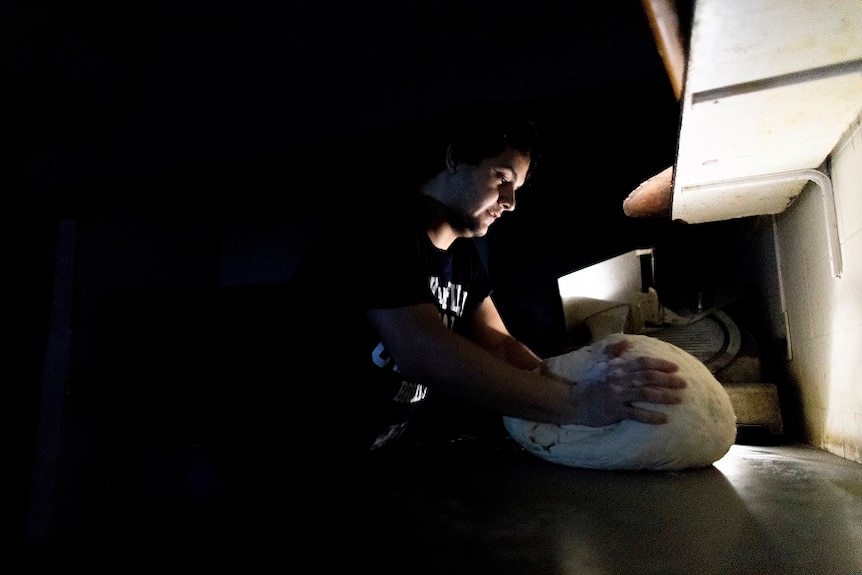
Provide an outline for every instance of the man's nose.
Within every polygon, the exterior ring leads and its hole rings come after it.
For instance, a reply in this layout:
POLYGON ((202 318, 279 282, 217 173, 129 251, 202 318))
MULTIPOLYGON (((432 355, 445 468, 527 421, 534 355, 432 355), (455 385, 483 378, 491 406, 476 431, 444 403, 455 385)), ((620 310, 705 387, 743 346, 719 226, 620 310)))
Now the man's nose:
POLYGON ((498 204, 506 211, 514 211, 516 203, 514 190, 509 189, 501 191, 498 201, 498 204))

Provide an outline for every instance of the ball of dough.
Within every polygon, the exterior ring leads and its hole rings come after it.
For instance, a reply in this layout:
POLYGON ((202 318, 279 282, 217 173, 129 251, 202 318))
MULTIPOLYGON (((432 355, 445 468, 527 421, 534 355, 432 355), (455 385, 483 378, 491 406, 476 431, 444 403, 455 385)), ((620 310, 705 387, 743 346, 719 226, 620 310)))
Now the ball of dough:
POLYGON ((728 393, 702 362, 677 346, 646 335, 613 334, 582 348, 544 360, 548 371, 584 385, 595 385, 623 359, 638 356, 650 356, 670 360, 679 366, 678 374, 687 381, 680 404, 644 404, 638 405, 668 414, 668 422, 659 426, 631 420, 624 420, 607 426, 563 425, 533 422, 511 417, 503 417, 505 427, 510 436, 532 454, 549 461, 574 467, 599 469, 638 470, 676 470, 709 466, 726 454, 736 439, 736 417, 728 393), (605 351, 605 347, 624 338, 630 343, 619 359, 611 358, 605 351))

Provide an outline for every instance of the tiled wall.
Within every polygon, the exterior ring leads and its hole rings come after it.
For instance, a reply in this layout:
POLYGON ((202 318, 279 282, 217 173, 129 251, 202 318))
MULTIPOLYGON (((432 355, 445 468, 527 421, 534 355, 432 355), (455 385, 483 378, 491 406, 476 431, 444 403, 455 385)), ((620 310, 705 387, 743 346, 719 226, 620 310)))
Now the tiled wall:
POLYGON ((789 333, 788 353, 786 358, 787 390, 798 408, 802 439, 813 446, 854 461, 862 462, 862 129, 858 119, 849 129, 830 157, 828 171, 832 181, 843 270, 836 278, 831 269, 821 188, 811 183, 788 209, 774 217, 774 228, 765 234, 777 238, 777 251, 772 237, 764 237, 761 245, 764 259, 776 262, 781 274, 764 274, 765 289, 772 294, 772 326, 776 334, 789 333))

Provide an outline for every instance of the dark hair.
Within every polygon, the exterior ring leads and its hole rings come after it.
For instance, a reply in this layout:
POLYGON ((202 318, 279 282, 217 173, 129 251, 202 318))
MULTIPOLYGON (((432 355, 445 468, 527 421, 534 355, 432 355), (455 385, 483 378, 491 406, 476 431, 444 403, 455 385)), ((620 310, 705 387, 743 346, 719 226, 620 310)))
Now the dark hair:
POLYGON ((496 157, 508 146, 531 159, 527 179, 534 172, 539 161, 538 134, 534 123, 530 120, 525 107, 511 102, 497 101, 476 101, 452 110, 443 120, 438 138, 439 147, 444 153, 451 145, 453 161, 474 165, 486 158, 496 157))

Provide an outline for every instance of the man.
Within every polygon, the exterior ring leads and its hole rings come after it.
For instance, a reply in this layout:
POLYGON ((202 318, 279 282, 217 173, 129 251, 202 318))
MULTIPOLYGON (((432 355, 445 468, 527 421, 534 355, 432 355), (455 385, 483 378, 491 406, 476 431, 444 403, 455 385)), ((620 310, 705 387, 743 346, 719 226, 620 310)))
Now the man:
MULTIPOLYGON (((295 275, 295 306, 305 317, 303 332, 305 360, 314 362, 316 371, 325 375, 313 395, 329 407, 329 423, 337 427, 338 451, 348 450, 384 452, 405 442, 411 424, 430 393, 440 393, 465 404, 494 413, 538 421, 599 426, 629 418, 652 424, 665 423, 665 414, 632 405, 636 402, 666 404, 680 402, 678 390, 685 385, 672 363, 646 358, 624 364, 602 385, 585 387, 541 373, 542 359, 510 334, 493 302, 488 275, 473 239, 485 236, 493 223, 516 207, 517 197, 538 161, 533 124, 519 116, 514 107, 487 103, 466 108, 448 118, 434 156, 433 170, 415 186, 391 180, 395 193, 363 192, 334 207, 333 212, 344 212, 344 221, 322 217, 320 235, 295 275)), ((377 175, 391 167, 383 157, 380 165, 368 167, 377 175)))

